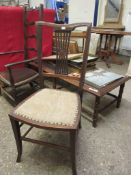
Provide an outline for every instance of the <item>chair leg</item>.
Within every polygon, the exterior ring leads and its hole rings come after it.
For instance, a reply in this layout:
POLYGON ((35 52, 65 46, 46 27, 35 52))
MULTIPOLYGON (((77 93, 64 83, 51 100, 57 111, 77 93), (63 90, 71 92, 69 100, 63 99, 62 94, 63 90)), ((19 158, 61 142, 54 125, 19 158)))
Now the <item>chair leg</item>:
POLYGON ((117 99, 117 103, 116 107, 119 108, 120 106, 121 101, 124 88, 125 84, 125 83, 121 85, 120 86, 119 94, 117 99))
POLYGON ((21 161, 22 149, 22 143, 20 129, 19 122, 15 120, 10 116, 10 119, 12 127, 14 134, 14 138, 15 136, 16 143, 18 154, 16 162, 20 162, 21 161))
POLYGON ((81 121, 80 119, 79 125, 79 129, 81 129, 82 128, 81 121))
POLYGON ((53 80, 53 89, 56 89, 57 83, 57 81, 55 77, 53 80))
POLYGON ((33 82, 30 82, 29 84, 31 88, 34 88, 34 86, 33 82))
POLYGON ((93 124, 92 122, 93 127, 96 127, 97 125, 98 116, 99 110, 100 101, 100 97, 96 96, 95 104, 94 109, 93 120, 93 124))
POLYGON ((75 153, 75 149, 76 135, 76 130, 72 131, 70 131, 70 140, 71 154, 72 168, 73 175, 77 175, 76 166, 76 162, 75 153))
POLYGON ((14 100, 17 101, 17 100, 16 97, 17 99, 17 95, 16 88, 15 87, 12 88, 13 96, 14 100))

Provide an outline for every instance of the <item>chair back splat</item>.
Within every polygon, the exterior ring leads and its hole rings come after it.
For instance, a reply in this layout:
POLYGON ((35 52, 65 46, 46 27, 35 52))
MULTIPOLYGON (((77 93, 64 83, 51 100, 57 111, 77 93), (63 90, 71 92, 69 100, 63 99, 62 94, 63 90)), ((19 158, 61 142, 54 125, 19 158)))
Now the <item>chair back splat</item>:
MULTIPOLYGON (((88 57, 89 44, 90 40, 91 28, 91 23, 83 23, 65 24, 56 24, 42 21, 38 21, 37 23, 36 21, 37 29, 37 33, 38 55, 39 59, 41 59, 43 54, 42 53, 42 27, 44 27, 44 26, 53 28, 54 34, 54 38, 56 45, 56 60, 54 70, 54 74, 56 74, 51 76, 55 77, 53 76, 59 77, 64 76, 68 78, 76 78, 73 76, 71 76, 68 68, 68 52, 71 34, 76 28, 81 27, 86 27, 86 40, 83 55, 83 62, 81 67, 80 74, 75 77, 80 79, 78 88, 80 96, 82 97, 82 95, 84 83, 86 69, 88 57)), ((42 70, 42 64, 40 63, 41 68, 42 70)))

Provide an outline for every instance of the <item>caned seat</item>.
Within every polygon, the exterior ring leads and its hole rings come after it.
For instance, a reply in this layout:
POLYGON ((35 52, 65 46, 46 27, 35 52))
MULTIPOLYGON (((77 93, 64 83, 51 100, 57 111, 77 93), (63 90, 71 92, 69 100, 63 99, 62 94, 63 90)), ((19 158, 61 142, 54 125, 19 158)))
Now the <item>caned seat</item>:
MULTIPOLYGON (((90 39, 91 27, 91 23, 85 23, 65 24, 67 25, 62 24, 58 24, 50 23, 42 21, 36 22, 37 30, 37 39, 38 61, 39 59, 38 65, 43 72, 43 77, 55 78, 59 78, 63 77, 67 79, 72 79, 73 82, 76 78, 79 82, 78 92, 72 92, 55 89, 48 89, 46 88, 41 90, 34 94, 23 102, 17 107, 15 108, 13 112, 9 114, 10 119, 16 142, 18 153, 17 162, 21 162, 22 148, 22 140, 30 142, 44 145, 53 146, 59 149, 68 150, 71 155, 72 165, 72 169, 73 175, 77 175, 75 160, 75 144, 76 134, 81 125, 81 106, 85 76, 87 62, 89 45, 90 39), (82 27, 86 28, 86 38, 85 47, 83 55, 83 61, 80 72, 79 74, 71 74, 68 68, 68 51, 71 33, 71 32, 78 27, 82 27), (69 146, 55 144, 34 139, 27 137, 27 135, 33 127, 42 129, 51 130, 64 131, 69 133, 70 137, 70 141, 69 146), (42 27, 46 27, 52 27, 55 33, 56 41, 56 57, 55 62, 51 62, 43 59, 42 57, 42 27), (29 125, 30 127, 22 137, 20 129, 22 125, 20 123, 29 125), (47 62, 53 65, 54 71, 49 73, 44 70, 45 66, 47 62)), ((41 70, 40 72, 40 78, 41 76, 41 70)))

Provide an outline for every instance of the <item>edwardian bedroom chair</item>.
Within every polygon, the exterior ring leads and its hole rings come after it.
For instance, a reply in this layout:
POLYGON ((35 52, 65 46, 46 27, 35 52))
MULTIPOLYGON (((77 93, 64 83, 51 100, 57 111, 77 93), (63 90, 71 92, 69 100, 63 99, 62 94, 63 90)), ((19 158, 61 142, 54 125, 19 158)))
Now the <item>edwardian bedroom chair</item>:
POLYGON ((43 71, 45 62, 41 60, 42 56, 42 28, 46 26, 46 27, 50 27, 54 28, 55 35, 57 48, 56 51, 56 59, 55 64, 53 64, 54 68, 52 72, 48 72, 43 73, 44 76, 49 77, 54 77, 59 78, 63 77, 69 79, 73 79, 71 80, 77 79, 79 80, 78 93, 55 89, 48 89, 46 88, 41 90, 34 94, 23 102, 13 110, 13 112, 9 114, 10 119, 16 142, 17 148, 18 153, 17 162, 21 162, 22 148, 22 141, 26 141, 30 142, 44 145, 53 146, 57 148, 65 150, 66 149, 71 153, 72 167, 73 175, 76 175, 75 151, 76 133, 80 126, 81 116, 81 105, 83 90, 86 68, 90 38, 91 24, 89 23, 63 24, 57 24, 40 21, 36 23, 37 27, 38 52, 38 59, 40 59, 39 63, 43 71), (71 32, 78 27, 86 27, 86 40, 84 52, 83 57, 83 61, 81 69, 80 74, 73 74, 69 72, 68 67, 68 50, 71 32), (42 141, 33 139, 26 137, 29 132, 33 127, 42 129, 51 130, 55 130, 59 132, 64 131, 70 133, 70 147, 62 146, 51 143, 47 143, 42 141), (21 127, 20 123, 29 125, 30 127, 28 131, 23 135, 21 135, 20 127, 21 127))
MULTIPOLYGON (((24 8, 23 18, 24 32, 24 59, 25 60, 13 63, 12 63, 5 65, 6 69, 4 72, 0 72, 0 81, 2 82, 3 86, 1 87, 1 91, 6 95, 7 95, 10 100, 14 103, 12 104, 16 104, 20 101, 19 97, 20 97, 19 93, 17 93, 17 88, 26 84, 30 84, 32 88, 33 84, 32 82, 38 79, 39 75, 38 71, 36 71, 29 67, 29 63, 32 62, 37 61, 37 59, 36 57, 31 59, 29 59, 29 52, 37 52, 37 49, 35 48, 29 48, 28 44, 28 40, 36 38, 36 36, 34 35, 29 36, 27 27, 30 26, 35 25, 35 22, 28 23, 28 18, 27 20, 28 14, 28 10, 26 6, 24 8), (22 67, 17 67, 20 65, 22 65, 22 67)), ((40 5, 39 10, 39 18, 37 19, 42 20, 43 18, 43 5, 40 5)), ((19 51, 13 52, 14 51, 7 53, 2 53, 5 54, 15 54, 19 53, 19 51)), ((21 95, 21 92, 20 93, 21 95)))

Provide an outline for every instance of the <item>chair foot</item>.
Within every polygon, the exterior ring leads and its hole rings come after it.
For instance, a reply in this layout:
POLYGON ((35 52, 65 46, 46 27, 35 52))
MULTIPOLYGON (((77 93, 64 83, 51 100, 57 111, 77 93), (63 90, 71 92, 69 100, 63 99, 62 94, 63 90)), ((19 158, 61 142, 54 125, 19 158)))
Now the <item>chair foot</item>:
POLYGON ((31 88, 34 88, 34 86, 33 82, 30 82, 29 84, 31 88))
POLYGON ((79 129, 81 129, 82 128, 81 121, 79 123, 79 129))
POLYGON ((100 101, 100 97, 98 96, 96 96, 94 108, 93 120, 92 125, 94 128, 98 125, 97 124, 99 109, 100 101))
POLYGON ((93 120, 92 125, 95 129, 97 127, 97 123, 98 122, 94 121, 93 120))
POLYGON ((21 154, 17 156, 17 158, 16 162, 19 163, 21 162, 21 154))
POLYGON ((57 81, 55 77, 53 80, 53 89, 56 89, 57 87, 57 81))
POLYGON ((76 131, 71 131, 70 134, 70 139, 71 153, 72 167, 72 171, 73 175, 77 175, 76 167, 76 163, 75 150, 76 134, 76 131))
POLYGON ((19 122, 15 120, 10 116, 9 115, 11 123, 14 134, 15 139, 17 148, 18 154, 16 162, 20 162, 21 161, 22 149, 22 143, 20 129, 19 122))
POLYGON ((30 87, 34 89, 38 88, 38 83, 35 81, 29 83, 30 87))
POLYGON ((119 93, 116 106, 118 109, 120 107, 122 96, 125 84, 125 83, 121 85, 120 86, 119 93))

